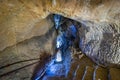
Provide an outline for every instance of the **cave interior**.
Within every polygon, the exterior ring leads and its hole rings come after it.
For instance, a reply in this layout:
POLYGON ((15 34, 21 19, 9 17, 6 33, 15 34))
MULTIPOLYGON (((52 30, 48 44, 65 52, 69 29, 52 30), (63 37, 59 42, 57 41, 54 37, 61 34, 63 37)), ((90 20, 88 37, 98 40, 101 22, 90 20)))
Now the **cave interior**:
POLYGON ((31 1, 27 0, 12 0, 5 0, 5 2, 2 0, 0 2, 0 36, 1 34, 0 41, 0 80, 120 80, 120 75, 119 77, 120 71, 120 17, 119 0, 108 0, 110 1, 104 0, 70 0, 72 1, 66 0, 40 0, 36 1, 32 0, 31 1))

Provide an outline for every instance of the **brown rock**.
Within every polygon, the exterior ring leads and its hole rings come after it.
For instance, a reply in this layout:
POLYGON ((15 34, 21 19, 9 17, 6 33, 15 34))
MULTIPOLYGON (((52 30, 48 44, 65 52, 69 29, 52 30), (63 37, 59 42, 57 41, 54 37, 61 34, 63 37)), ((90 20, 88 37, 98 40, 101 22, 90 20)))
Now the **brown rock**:
POLYGON ((79 21, 83 20, 97 22, 105 21, 110 22, 115 22, 120 24, 119 22, 120 18, 120 8, 119 10, 120 5, 119 4, 120 0, 108 0, 110 1, 102 0, 104 1, 98 0, 96 1, 92 0, 88 1, 82 0, 68 0, 70 1, 64 0, 35 0, 37 1, 31 0, 18 0, 16 1, 14 0, 10 1, 6 0, 0 2, 0 36, 1 34, 0 43, 0 50, 2 50, 9 46, 13 45, 26 39, 28 39, 34 36, 42 35, 44 33, 48 30, 48 26, 52 26, 50 21, 47 21, 46 25, 41 19, 45 18, 48 14, 53 13, 57 13, 62 15, 79 21), (45 26, 47 29, 44 29, 45 26), (38 26, 35 25, 39 24, 38 25, 38 26), (42 33, 41 31, 42 29, 42 33), (43 31, 44 30, 46 31, 43 31))

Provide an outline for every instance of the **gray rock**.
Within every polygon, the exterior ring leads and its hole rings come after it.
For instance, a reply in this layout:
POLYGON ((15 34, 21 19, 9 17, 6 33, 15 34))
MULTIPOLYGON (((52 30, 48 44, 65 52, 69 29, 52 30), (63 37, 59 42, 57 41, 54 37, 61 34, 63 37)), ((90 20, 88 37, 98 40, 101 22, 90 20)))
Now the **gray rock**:
POLYGON ((103 22, 99 24, 97 24, 89 22, 82 22, 82 27, 79 28, 79 38, 80 36, 79 46, 83 53, 84 53, 89 57, 95 62, 98 64, 102 65, 107 66, 115 65, 120 66, 120 34, 119 30, 120 32, 120 27, 117 25, 113 23, 108 23, 104 22, 103 24, 103 22))

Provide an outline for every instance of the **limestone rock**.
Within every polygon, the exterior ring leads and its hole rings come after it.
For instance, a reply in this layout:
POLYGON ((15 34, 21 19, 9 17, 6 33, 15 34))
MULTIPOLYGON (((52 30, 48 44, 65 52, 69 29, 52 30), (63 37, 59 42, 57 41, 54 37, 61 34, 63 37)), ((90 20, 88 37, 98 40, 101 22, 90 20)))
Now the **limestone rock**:
POLYGON ((13 1, 5 0, 1 0, 0 3, 0 36, 1 34, 0 41, 0 51, 4 49, 9 46, 13 45, 26 39, 28 39, 34 36, 37 36, 42 34, 48 29, 46 29, 40 27, 46 27, 46 28, 51 25, 49 22, 45 24, 44 26, 42 21, 41 23, 41 20, 51 13, 55 13, 60 14, 69 18, 71 18, 78 21, 83 21, 102 22, 106 21, 109 22, 114 22, 120 24, 120 6, 119 4, 120 0, 108 0, 110 1, 102 0, 63 0, 24 0, 11 0, 13 1), (37 24, 41 24, 40 25, 36 27, 37 24), (42 31, 42 32, 38 30, 41 29, 42 31), (42 30, 44 29, 45 31, 42 30))
POLYGON ((99 23, 101 24, 87 23, 90 25, 81 25, 83 26, 79 29, 79 33, 80 41, 79 45, 82 51, 83 52, 95 62, 98 64, 106 66, 114 66, 110 64, 119 65, 120 65, 120 27, 118 27, 118 25, 111 23, 99 23))

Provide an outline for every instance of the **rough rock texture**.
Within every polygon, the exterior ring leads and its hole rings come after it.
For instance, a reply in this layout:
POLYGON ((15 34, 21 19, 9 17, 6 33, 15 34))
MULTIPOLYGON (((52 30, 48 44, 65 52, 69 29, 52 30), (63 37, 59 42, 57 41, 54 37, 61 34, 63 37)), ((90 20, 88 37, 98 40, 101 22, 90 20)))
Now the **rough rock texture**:
POLYGON ((49 57, 47 56, 51 54, 49 53, 54 53, 52 52, 53 44, 52 44, 54 37, 54 28, 52 28, 54 27, 50 28, 50 30, 49 30, 44 34, 40 36, 36 36, 31 38, 27 40, 25 40, 17 44, 7 48, 4 50, 0 52, 0 80, 31 80, 31 78, 34 74, 34 69, 36 69, 37 62, 41 66, 43 65, 42 62, 40 62, 43 58, 45 62, 46 61, 46 57, 49 57), (48 54, 48 55, 44 53, 44 51, 50 54, 48 54))
MULTIPOLYGON (((2 50, 9 46, 11 46, 17 43, 26 40, 24 39, 28 39, 34 36, 39 36, 45 34, 50 28, 51 27, 53 26, 52 22, 50 20, 41 18, 41 16, 38 17, 35 12, 30 11, 30 8, 26 6, 26 8, 23 2, 22 4, 19 0, 18 2, 18 0, 8 1, 1 0, 0 5, 0 33, 1 37, 0 38, 0 50, 2 50)), ((35 7, 34 3, 30 2, 31 3, 26 3, 33 8, 34 11, 36 7, 35 7)), ((39 10, 43 10, 40 8, 39 8, 39 10)), ((42 11, 40 11, 41 14, 42 11)))
POLYGON ((60 14, 66 17, 71 18, 80 22, 84 25, 84 26, 81 32, 80 30, 80 37, 83 47, 83 51, 87 56, 92 57, 93 60, 100 64, 109 65, 109 63, 118 64, 120 64, 120 37, 120 10, 120 6, 119 4, 120 0, 108 0, 110 1, 104 0, 55 0, 10 0, 12 1, 6 0, 1 0, 0 3, 0 36, 1 34, 0 41, 0 51, 4 50, 5 49, 10 46, 14 45, 27 39, 29 39, 35 36, 40 36, 46 33, 50 28, 53 24, 51 20, 47 19, 43 19, 45 18, 50 14, 55 13, 60 14))
MULTIPOLYGON (((92 23, 88 23, 88 21, 87 24, 89 24, 89 25, 85 25, 83 24, 81 28, 79 29, 79 33, 80 41, 79 45, 82 51, 83 52, 88 56, 94 61, 98 64, 101 64, 105 66, 113 66, 110 64, 114 64, 115 66, 115 63, 117 68, 117 65, 120 65, 120 27, 118 27, 118 25, 111 23, 106 23, 108 22, 96 24, 92 23)), ((86 23, 86 22, 83 22, 85 23, 86 23)))
MULTIPOLYGON (((36 27, 35 25, 40 22, 42 21, 40 20, 44 18, 48 15, 52 13, 57 13, 70 18, 80 21, 90 21, 98 23, 99 22, 103 22, 105 21, 110 22, 114 22, 118 24, 120 24, 120 6, 119 4, 120 0, 108 0, 110 1, 104 0, 1 0, 0 3, 0 36, 1 34, 0 41, 0 50, 2 50, 9 46, 13 45, 26 39, 28 39, 34 36, 37 36, 42 34, 47 31, 47 29, 43 29, 46 31, 41 32, 40 29, 44 26, 40 26, 40 25, 36 27)), ((45 27, 47 26, 46 24, 45 27)))
MULTIPOLYGON (((39 58, 39 55, 41 55, 40 50, 43 49, 52 53, 51 50, 53 38, 50 31, 53 24, 50 19, 44 19, 50 14, 57 13, 69 18, 76 20, 82 23, 85 26, 80 28, 83 31, 80 31, 80 38, 85 40, 83 40, 85 44, 81 44, 85 47, 83 50, 84 53, 84 49, 88 49, 85 52, 87 56, 92 57, 93 60, 100 64, 106 65, 113 64, 120 64, 120 33, 120 7, 120 0, 0 0, 0 65, 0 79, 3 80, 30 80, 30 79, 33 74, 33 68, 35 68, 35 65, 24 68, 23 65, 24 66, 33 62, 33 61, 18 64, 12 65, 13 66, 9 65, 8 64, 33 58, 39 58), (23 70, 16 71, 1 77, 1 75, 10 71, 13 71, 23 66, 23 70), (8 67, 3 69, 4 68, 1 67, 5 65, 8 65, 8 67), (110 24, 114 25, 116 26, 110 26, 110 24), (91 46, 90 48, 88 47, 91 46)), ((113 80, 115 74, 115 78, 116 77, 115 73, 112 78, 113 80)), ((119 75, 118 78, 119 80, 119 75)))

